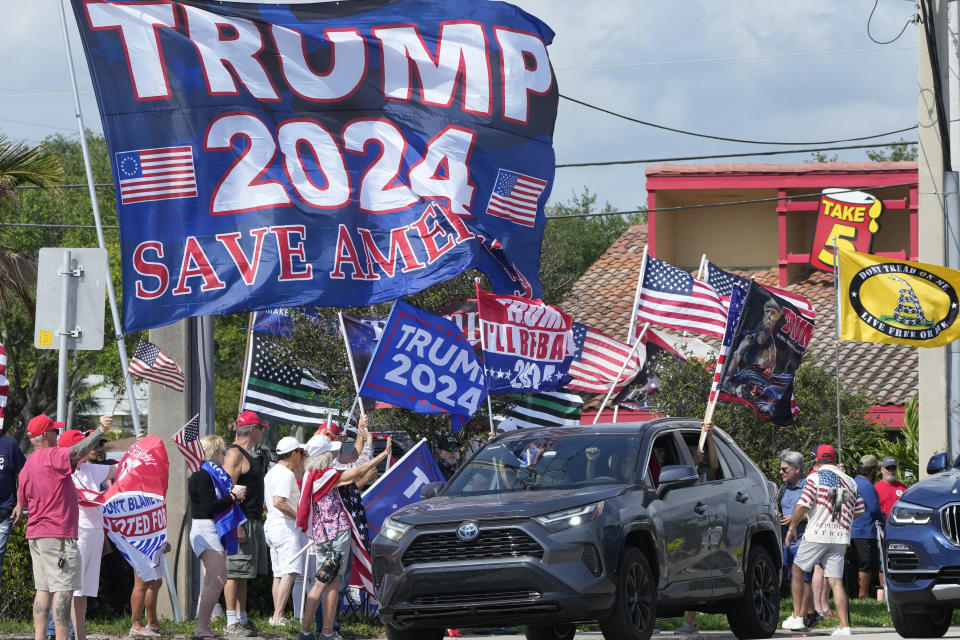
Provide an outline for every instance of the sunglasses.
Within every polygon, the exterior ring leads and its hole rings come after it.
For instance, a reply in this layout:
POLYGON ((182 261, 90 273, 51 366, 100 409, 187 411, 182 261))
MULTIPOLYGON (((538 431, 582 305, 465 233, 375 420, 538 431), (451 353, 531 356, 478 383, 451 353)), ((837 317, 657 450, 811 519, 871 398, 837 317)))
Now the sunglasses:
POLYGON ((791 471, 790 467, 780 467, 779 470, 784 473, 787 472, 791 471))

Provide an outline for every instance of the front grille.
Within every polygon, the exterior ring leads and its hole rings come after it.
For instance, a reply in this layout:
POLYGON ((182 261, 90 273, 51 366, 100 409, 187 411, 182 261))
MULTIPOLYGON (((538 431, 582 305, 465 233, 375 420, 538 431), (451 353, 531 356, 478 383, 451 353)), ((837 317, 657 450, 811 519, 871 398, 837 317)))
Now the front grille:
POLYGON ((386 565, 385 558, 379 557, 375 559, 373 567, 373 581, 375 587, 379 587, 386 571, 385 563, 386 565))
POLYGON ((916 570, 919 565, 917 554, 912 550, 891 550, 888 546, 887 561, 887 568, 893 571, 897 571, 916 570))
POLYGON ((582 560, 588 569, 595 577, 599 577, 602 573, 602 566, 597 548, 591 544, 586 544, 583 549, 582 560))
POLYGON ((939 572, 936 581, 937 584, 960 584, 960 567, 944 567, 939 572))
POLYGON ((468 605, 492 603, 507 603, 530 602, 538 600, 541 596, 539 592, 523 589, 519 590, 502 590, 483 592, 427 594, 414 598, 410 603, 416 605, 468 605))
POLYGON ((405 567, 420 563, 525 557, 543 558, 543 548, 534 540, 521 530, 512 528, 481 530, 477 538, 468 542, 457 537, 455 533, 437 533, 420 535, 413 542, 404 555, 402 561, 405 567))
POLYGON ((960 547, 960 504, 951 504, 940 509, 941 530, 951 543, 960 547))

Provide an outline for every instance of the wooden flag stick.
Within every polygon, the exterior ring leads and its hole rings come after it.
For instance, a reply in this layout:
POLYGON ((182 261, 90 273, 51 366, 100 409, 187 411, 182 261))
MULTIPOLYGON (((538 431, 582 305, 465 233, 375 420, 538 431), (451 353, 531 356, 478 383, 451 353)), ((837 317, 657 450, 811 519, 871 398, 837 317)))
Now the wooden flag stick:
POLYGON ((598 411, 593 420, 593 424, 597 424, 600 416, 607 404, 613 392, 620 380, 633 355, 637 352, 638 348, 641 344, 646 332, 649 327, 649 323, 645 323, 642 331, 620 369, 605 397, 598 411))
POLYGON ((128 369, 123 382, 120 386, 118 393, 116 394, 115 401, 109 415, 114 416, 118 405, 123 395, 125 394, 127 381, 131 375, 128 369))

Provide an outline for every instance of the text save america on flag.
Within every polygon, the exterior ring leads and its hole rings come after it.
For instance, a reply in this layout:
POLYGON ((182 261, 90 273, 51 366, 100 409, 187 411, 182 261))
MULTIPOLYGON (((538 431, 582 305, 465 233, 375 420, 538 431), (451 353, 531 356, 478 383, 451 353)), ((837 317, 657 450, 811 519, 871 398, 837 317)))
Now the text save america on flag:
POLYGON ((176 391, 182 392, 184 388, 184 375, 178 364, 154 344, 140 339, 130 361, 127 373, 148 381, 155 382, 176 391))
POLYGON ((718 294, 709 284, 696 280, 688 273, 663 261, 648 255, 643 267, 643 276, 636 312, 637 323, 648 322, 672 329, 709 335, 722 339, 726 323, 726 310, 718 294))

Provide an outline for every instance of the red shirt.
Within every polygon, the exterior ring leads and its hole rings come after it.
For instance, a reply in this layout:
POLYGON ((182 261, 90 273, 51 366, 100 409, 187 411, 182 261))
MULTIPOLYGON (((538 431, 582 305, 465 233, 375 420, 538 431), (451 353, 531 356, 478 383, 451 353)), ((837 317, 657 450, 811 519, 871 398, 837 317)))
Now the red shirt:
POLYGON ((78 528, 79 510, 72 476, 73 468, 70 461, 70 452, 69 448, 49 447, 34 451, 28 458, 19 476, 19 494, 22 504, 28 511, 26 539, 43 538, 67 538, 78 539, 78 528))
POLYGON ((874 486, 878 495, 879 505, 885 516, 889 516, 891 510, 894 504, 902 495, 907 488, 905 484, 897 480, 890 482, 881 479, 874 486))

